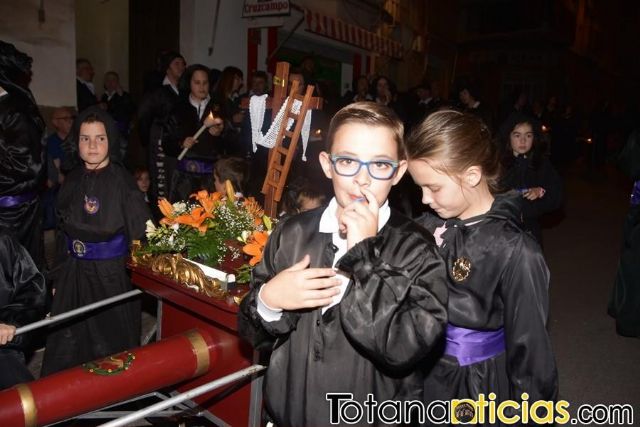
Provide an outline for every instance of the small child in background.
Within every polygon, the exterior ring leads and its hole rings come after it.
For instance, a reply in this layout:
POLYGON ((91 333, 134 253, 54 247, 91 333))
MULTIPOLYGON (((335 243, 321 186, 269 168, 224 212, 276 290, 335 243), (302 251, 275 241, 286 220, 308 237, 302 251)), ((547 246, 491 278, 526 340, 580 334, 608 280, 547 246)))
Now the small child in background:
POLYGON ((326 195, 314 188, 306 177, 298 176, 288 185, 282 199, 282 210, 279 216, 283 217, 293 215, 315 209, 326 204, 326 195))
POLYGON ((162 214, 159 209, 158 204, 157 196, 150 192, 151 182, 150 175, 148 169, 144 167, 139 167, 134 170, 133 175, 139 190, 144 194, 144 198, 151 212, 154 222, 157 224, 162 217, 162 214))
POLYGON ((231 182, 235 191, 237 197, 244 197, 244 193, 248 172, 248 165, 246 161, 240 158, 234 157, 220 158, 215 164, 213 173, 214 181, 214 187, 215 191, 226 195, 225 183, 227 180, 231 182))
POLYGON ((538 242, 542 245, 542 228, 540 222, 540 217, 559 208, 562 203, 562 182, 560 177, 545 154, 546 147, 542 135, 542 126, 536 119, 521 113, 514 113, 509 118, 501 130, 500 142, 504 151, 501 159, 502 167, 502 175, 500 181, 501 190, 518 190, 522 196, 522 214, 525 230, 531 232, 538 242))

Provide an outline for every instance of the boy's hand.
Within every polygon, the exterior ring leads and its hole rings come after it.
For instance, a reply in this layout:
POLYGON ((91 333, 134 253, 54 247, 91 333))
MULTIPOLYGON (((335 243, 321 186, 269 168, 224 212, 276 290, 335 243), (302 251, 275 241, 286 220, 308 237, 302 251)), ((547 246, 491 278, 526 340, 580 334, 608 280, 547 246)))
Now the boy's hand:
POLYGON ((378 216, 379 208, 377 200, 371 191, 363 187, 361 191, 366 200, 362 201, 355 201, 344 208, 339 219, 338 218, 341 231, 345 232, 347 237, 347 247, 350 249, 359 242, 367 238, 375 236, 378 230, 378 216))
POLYGON ((340 292, 340 280, 334 277, 337 273, 331 268, 308 268, 310 261, 309 255, 305 255, 302 260, 279 273, 264 285, 260 295, 264 304, 273 309, 294 310, 320 307, 328 305, 333 301, 333 297, 340 292))
POLYGON ((14 337, 16 329, 16 327, 12 325, 4 324, 0 323, 0 345, 4 345, 11 341, 14 337))

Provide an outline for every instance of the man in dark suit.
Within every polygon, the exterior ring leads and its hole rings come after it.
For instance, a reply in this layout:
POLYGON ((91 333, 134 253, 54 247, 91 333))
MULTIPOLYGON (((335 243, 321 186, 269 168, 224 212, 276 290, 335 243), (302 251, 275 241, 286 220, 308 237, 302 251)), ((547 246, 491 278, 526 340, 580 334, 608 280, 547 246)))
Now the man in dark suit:
POLYGON ((84 58, 78 58, 76 61, 76 78, 77 100, 78 113, 89 107, 98 103, 93 83, 94 73, 95 75, 91 62, 84 58))

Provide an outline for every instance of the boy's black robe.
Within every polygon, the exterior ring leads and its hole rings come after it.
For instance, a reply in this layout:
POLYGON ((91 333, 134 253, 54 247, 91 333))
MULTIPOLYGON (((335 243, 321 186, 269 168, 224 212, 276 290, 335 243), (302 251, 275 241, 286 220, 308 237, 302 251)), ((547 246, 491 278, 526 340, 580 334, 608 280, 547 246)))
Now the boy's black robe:
MULTIPOLYGON (((108 113, 96 107, 91 107, 80 114, 71 139, 77 141, 81 124, 90 115, 96 115, 105 126, 109 142, 109 154, 111 161, 107 166, 96 170, 88 170, 83 164, 69 173, 59 191, 56 208, 60 233, 59 264, 54 279, 55 292, 50 314, 57 315, 131 290, 132 286, 126 270, 127 255, 101 260, 78 259, 69 255, 66 244, 67 238, 89 243, 107 241, 119 234, 124 234, 127 242, 144 237, 146 221, 152 217, 142 194, 131 175, 118 161, 118 131, 115 123, 108 113), (97 199, 97 212, 87 213, 85 196, 97 199)), ((92 360, 119 352, 139 345, 141 314, 138 300, 131 299, 102 308, 60 323, 49 329, 42 371, 43 376, 92 360)))
MULTIPOLYGON (((332 267, 335 251, 331 234, 318 232, 323 209, 317 209, 293 217, 280 224, 270 237, 262 261, 254 270, 252 291, 243 300, 239 322, 241 334, 256 346, 274 346, 265 380, 264 397, 269 412, 279 426, 317 426, 330 424, 330 406, 326 393, 349 393, 362 405, 370 392, 379 403, 388 400, 420 400, 422 396, 422 362, 441 338, 446 322, 446 304, 447 298, 444 266, 431 236, 413 222, 393 211, 387 223, 375 237, 366 239, 353 247, 338 262, 339 269, 351 274, 351 281, 342 300, 322 314, 320 309, 283 312, 281 320, 265 323, 257 311, 256 299, 261 285, 308 254, 311 267, 332 267)), ((378 419, 374 425, 383 425, 378 419)))

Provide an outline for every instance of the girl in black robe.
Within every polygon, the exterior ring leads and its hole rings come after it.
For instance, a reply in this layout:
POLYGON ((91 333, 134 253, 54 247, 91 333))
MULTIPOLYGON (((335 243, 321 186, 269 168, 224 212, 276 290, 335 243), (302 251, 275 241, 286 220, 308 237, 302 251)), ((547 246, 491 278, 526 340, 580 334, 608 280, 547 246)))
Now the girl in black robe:
POLYGON ((538 244, 521 227, 520 213, 522 198, 515 192, 495 196, 499 162, 488 128, 475 116, 454 111, 441 111, 432 114, 416 128, 408 140, 409 171, 423 192, 423 203, 428 204, 437 215, 428 214, 419 220, 435 237, 447 267, 449 294, 446 341, 442 355, 429 372, 425 385, 425 401, 460 399, 478 400, 481 393, 488 403, 492 392, 497 403, 507 400, 522 401, 522 393, 528 393, 530 403, 540 400, 553 401, 557 396, 557 372, 547 329, 549 272, 538 244))
POLYGON ((522 213, 525 229, 533 234, 538 242, 542 244, 542 229, 539 221, 541 216, 560 208, 562 201, 562 182, 560 177, 545 154, 545 145, 542 137, 541 124, 531 117, 520 113, 514 113, 508 119, 502 129, 500 140, 504 151, 502 158, 503 171, 500 183, 502 189, 519 191, 523 197, 522 213))
POLYGON ((163 149, 166 155, 177 158, 184 148, 189 148, 183 159, 177 161, 177 167, 173 175, 169 198, 173 202, 187 199, 190 195, 202 189, 213 191, 213 167, 216 161, 224 152, 223 142, 220 136, 224 127, 224 123, 217 110, 209 94, 209 68, 199 64, 195 64, 188 67, 181 79, 180 84, 181 97, 165 124, 164 129, 163 149), (214 116, 215 125, 204 131, 195 141, 193 137, 201 127, 209 114, 214 116))
MULTIPOLYGON (((73 140, 83 163, 67 175, 58 195, 57 212, 65 248, 61 255, 62 260, 54 280, 55 291, 51 313, 55 315, 129 291, 132 287, 126 269, 129 242, 144 237, 145 223, 151 217, 145 200, 128 171, 119 163, 117 127, 106 111, 92 106, 80 114, 74 128, 73 140), (87 125, 104 125, 105 135, 98 135, 95 140, 107 138, 107 153, 101 160, 96 157, 101 153, 87 141, 87 125), (87 144, 94 154, 87 156, 79 144, 87 144)), ((51 329, 47 340, 42 372, 45 375, 134 347, 139 346, 141 312, 138 300, 130 299, 74 318, 51 329)))

